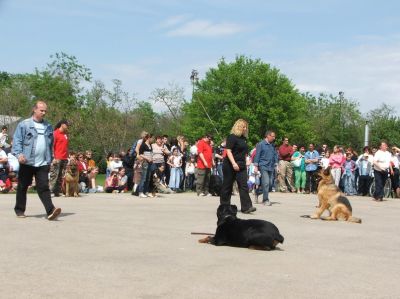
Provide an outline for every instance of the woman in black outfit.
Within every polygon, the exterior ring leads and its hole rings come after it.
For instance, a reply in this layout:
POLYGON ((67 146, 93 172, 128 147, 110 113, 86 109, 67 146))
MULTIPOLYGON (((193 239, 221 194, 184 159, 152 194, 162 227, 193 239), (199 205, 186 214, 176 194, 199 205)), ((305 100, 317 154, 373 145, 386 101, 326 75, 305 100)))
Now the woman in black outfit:
POLYGON ((234 181, 236 180, 238 185, 241 205, 241 209, 242 213, 250 213, 256 211, 256 208, 252 206, 252 202, 249 195, 247 183, 247 175, 246 158, 248 151, 248 147, 246 142, 248 127, 248 123, 242 119, 238 119, 232 127, 231 133, 226 140, 226 157, 223 162, 223 180, 220 197, 220 205, 230 205, 233 186, 234 181))

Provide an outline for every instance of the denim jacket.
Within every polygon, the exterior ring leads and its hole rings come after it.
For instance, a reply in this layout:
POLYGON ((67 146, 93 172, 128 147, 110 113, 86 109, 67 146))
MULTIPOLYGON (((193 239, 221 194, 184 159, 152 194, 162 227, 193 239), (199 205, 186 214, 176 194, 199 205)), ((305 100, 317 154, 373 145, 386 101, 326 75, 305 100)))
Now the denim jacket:
MULTIPOLYGON (((36 143, 38 135, 34 125, 34 122, 32 118, 29 118, 24 120, 19 123, 16 129, 13 137, 13 141, 12 154, 17 157, 21 154, 25 155, 26 161, 26 165, 34 166, 35 160, 35 153, 36 143)), ((43 125, 45 126, 45 130, 44 134, 46 143, 46 148, 45 159, 50 166, 53 156, 53 128, 48 122, 44 120, 43 125)))
POLYGON ((274 170, 278 162, 278 156, 275 147, 273 143, 269 143, 265 140, 259 142, 256 147, 256 154, 254 160, 254 165, 259 167, 261 170, 272 171, 274 170))

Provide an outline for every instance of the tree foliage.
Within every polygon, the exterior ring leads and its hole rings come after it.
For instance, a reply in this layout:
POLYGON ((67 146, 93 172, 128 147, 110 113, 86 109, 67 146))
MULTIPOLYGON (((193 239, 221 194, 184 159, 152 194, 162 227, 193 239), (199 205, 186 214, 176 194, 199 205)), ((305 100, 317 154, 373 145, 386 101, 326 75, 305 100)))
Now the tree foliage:
POLYGON ((276 69, 258 59, 254 60, 240 55, 234 62, 228 63, 222 58, 217 67, 209 70, 204 79, 196 83, 192 101, 184 105, 183 109, 184 113, 183 126, 184 134, 194 139, 198 138, 207 132, 212 132, 220 139, 226 137, 235 121, 239 118, 246 119, 249 123, 249 141, 253 145, 259 141, 267 129, 274 129, 278 136, 288 136, 297 142, 310 136, 310 127, 305 117, 307 106, 307 102, 304 98, 294 87, 290 80, 276 69))

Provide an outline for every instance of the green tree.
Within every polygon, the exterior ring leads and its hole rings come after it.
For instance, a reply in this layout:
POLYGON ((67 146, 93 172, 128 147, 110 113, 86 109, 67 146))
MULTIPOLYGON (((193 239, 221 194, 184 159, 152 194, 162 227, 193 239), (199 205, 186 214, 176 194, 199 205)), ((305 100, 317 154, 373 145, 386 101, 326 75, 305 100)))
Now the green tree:
POLYGON ((317 144, 326 144, 331 148, 336 144, 347 146, 351 146, 356 149, 362 148, 363 134, 363 125, 365 122, 358 108, 358 103, 345 98, 341 98, 331 95, 321 94, 316 97, 309 94, 305 94, 308 103, 307 116, 308 121, 310 122, 312 134, 309 142, 313 142, 317 144))
POLYGON ((385 140, 391 145, 400 146, 400 133, 399 129, 400 125, 400 119, 396 112, 395 108, 390 106, 383 103, 379 108, 372 110, 367 114, 367 118, 370 124, 370 144, 373 146, 378 146, 381 140, 385 140))
POLYGON ((192 101, 184 104, 183 128, 184 134, 192 139, 198 138, 206 132, 213 132, 221 139, 227 136, 234 122, 239 118, 246 119, 249 123, 249 138, 250 144, 255 145, 263 136, 267 129, 274 129, 279 137, 288 136, 292 141, 297 142, 308 139, 311 133, 309 123, 306 118, 307 101, 295 88, 291 81, 278 70, 258 59, 254 60, 243 56, 238 56, 233 63, 228 63, 222 58, 218 64, 217 68, 213 68, 208 71, 204 79, 196 83, 192 101))

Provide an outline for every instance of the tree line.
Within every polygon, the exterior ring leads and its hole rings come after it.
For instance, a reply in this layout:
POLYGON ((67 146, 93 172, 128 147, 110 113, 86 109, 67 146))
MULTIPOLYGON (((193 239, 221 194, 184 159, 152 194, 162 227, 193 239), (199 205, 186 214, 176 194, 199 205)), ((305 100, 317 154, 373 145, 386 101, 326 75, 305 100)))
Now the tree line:
POLYGON ((156 88, 148 99, 139 99, 123 90, 122 83, 119 79, 112 80, 112 88, 107 89, 104 83, 94 79, 91 70, 84 65, 79 63, 76 57, 61 52, 50 56, 50 61, 46 66, 31 73, 13 74, 6 71, 0 72, 0 114, 25 118, 30 113, 32 105, 37 99, 44 99, 48 104, 50 112, 47 117, 53 125, 64 117, 72 122, 70 130, 70 147, 77 151, 91 149, 99 160, 109 152, 122 150, 130 147, 143 129, 154 134, 183 135, 193 142, 205 133, 212 133, 218 142, 228 135, 232 125, 237 118, 245 118, 249 123, 249 144, 254 145, 260 140, 267 129, 275 130, 278 137, 289 136, 291 143, 304 144, 309 143, 352 146, 355 150, 360 150, 364 143, 364 126, 367 121, 370 126, 370 145, 376 145, 382 139, 388 140, 390 144, 400 145, 400 119, 394 108, 383 103, 380 108, 372 110, 365 114, 360 112, 358 103, 341 96, 329 94, 314 95, 297 90, 295 84, 276 68, 258 59, 252 59, 245 56, 237 56, 234 61, 228 62, 222 58, 218 63, 217 67, 209 69, 202 80, 193 80, 193 93, 191 99, 185 99, 183 88, 173 84, 163 88, 156 88), (165 111, 157 113, 152 106, 157 103, 164 105, 165 111))

